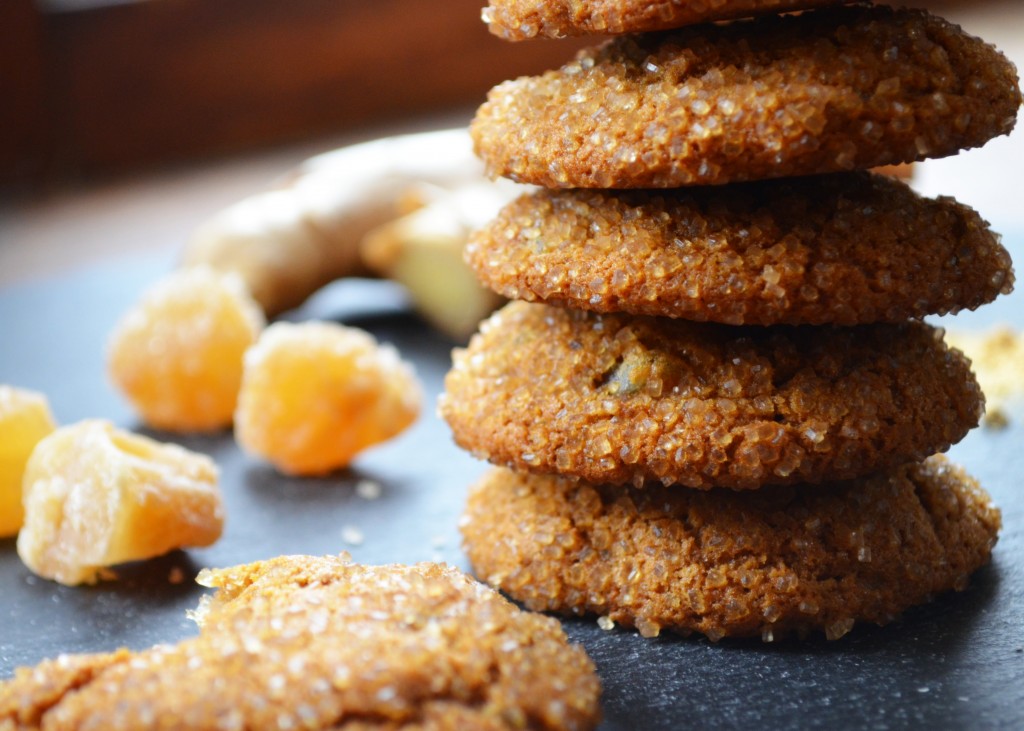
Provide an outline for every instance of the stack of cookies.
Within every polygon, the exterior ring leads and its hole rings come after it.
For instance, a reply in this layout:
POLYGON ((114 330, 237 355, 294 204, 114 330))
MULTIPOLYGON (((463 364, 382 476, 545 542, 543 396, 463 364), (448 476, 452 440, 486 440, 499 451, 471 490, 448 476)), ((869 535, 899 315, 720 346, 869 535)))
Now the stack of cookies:
POLYGON ((940 592, 965 587, 969 574, 988 561, 1000 523, 999 512, 973 479, 939 455, 979 422, 984 400, 965 358, 920 317, 980 306, 1013 287, 1010 257, 976 212, 950 199, 929 200, 866 168, 953 154, 1011 130, 1021 99, 1014 67, 993 48, 926 12, 834 2, 751 0, 680 2, 494 0, 485 13, 494 31, 511 38, 605 32, 625 34, 582 54, 561 69, 497 86, 472 123, 476 148, 494 174, 542 186, 510 204, 468 246, 467 258, 485 285, 515 300, 484 323, 465 351, 456 351, 440 408, 461 446, 499 465, 472 490, 462 528, 469 560, 480 577, 532 609, 599 616, 602 625, 627 624, 652 637, 664 629, 722 636, 845 635, 858 620, 882 624, 940 592), (794 16, 774 13, 826 5, 794 16))

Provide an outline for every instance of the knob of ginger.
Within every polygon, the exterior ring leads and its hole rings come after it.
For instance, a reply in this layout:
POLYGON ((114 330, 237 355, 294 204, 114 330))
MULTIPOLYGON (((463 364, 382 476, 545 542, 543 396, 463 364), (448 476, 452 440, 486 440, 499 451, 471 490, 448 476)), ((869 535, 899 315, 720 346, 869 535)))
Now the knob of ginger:
POLYGON ((412 204, 408 193, 414 186, 435 186, 446 189, 483 179, 483 164, 474 156, 467 130, 458 129, 397 136, 345 147, 307 160, 282 186, 255 194, 221 211, 196 230, 185 248, 182 264, 187 267, 201 265, 239 274, 258 303, 270 317, 299 305, 316 290, 335 279, 366 274, 359 252, 359 243, 367 232, 405 213, 412 204))

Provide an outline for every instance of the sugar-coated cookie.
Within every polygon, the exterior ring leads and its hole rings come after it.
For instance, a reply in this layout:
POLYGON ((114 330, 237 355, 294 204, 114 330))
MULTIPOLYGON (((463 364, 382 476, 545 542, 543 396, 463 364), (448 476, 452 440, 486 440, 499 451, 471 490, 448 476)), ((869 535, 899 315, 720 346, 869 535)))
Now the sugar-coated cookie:
POLYGON ((507 40, 518 41, 539 37, 554 38, 592 34, 615 34, 664 30, 697 23, 739 18, 768 13, 777 13, 853 1, 848 0, 561 0, 491 0, 481 15, 492 33, 507 40))
POLYGON ((919 322, 854 327, 740 327, 618 314, 601 315, 515 301, 484 322, 466 350, 456 350, 439 407, 460 446, 495 463, 535 472, 554 473, 598 483, 641 484, 656 481, 698 488, 723 487, 752 490, 766 484, 791 484, 853 478, 943 451, 979 423, 984 399, 962 353, 944 346, 940 330, 919 322))
POLYGON ((852 173, 721 186, 657 190, 536 190, 508 204, 495 220, 473 235, 464 256, 485 285, 506 297, 601 312, 626 312, 737 324, 856 324, 905 319, 973 309, 1012 289, 1014 278, 1010 256, 979 214, 949 198, 923 199, 900 181, 871 173, 852 173))
POLYGON ((860 5, 811 11, 795 16, 769 16, 721 25, 708 24, 662 33, 624 36, 583 53, 559 70, 503 83, 492 91, 470 127, 476 148, 491 174, 548 187, 634 188, 713 184, 851 170, 949 155, 1011 131, 1022 99, 1014 66, 992 47, 950 23, 922 11, 860 5))
POLYGON ((0 686, 0 727, 24 730, 45 728, 160 729, 522 729, 588 729, 598 724, 599 681, 583 649, 569 645, 558 621, 521 611, 501 596, 456 570, 435 564, 360 567, 341 557, 292 556, 200 574, 201 581, 220 590, 196 612, 202 635, 173 646, 160 646, 146 651, 62 657, 18 670, 14 678, 0 686))
POLYGON ((759 636, 770 641, 787 635, 823 631, 831 640, 843 636, 858 622, 885 624, 907 609, 951 589, 964 589, 970 574, 988 561, 1000 526, 1000 514, 977 482, 940 456, 879 475, 825 487, 775 487, 748 494, 725 490, 621 489, 494 469, 472 490, 462 525, 464 545, 477 575, 533 610, 600 615, 653 637, 663 629, 700 632, 715 640, 725 636, 759 636))

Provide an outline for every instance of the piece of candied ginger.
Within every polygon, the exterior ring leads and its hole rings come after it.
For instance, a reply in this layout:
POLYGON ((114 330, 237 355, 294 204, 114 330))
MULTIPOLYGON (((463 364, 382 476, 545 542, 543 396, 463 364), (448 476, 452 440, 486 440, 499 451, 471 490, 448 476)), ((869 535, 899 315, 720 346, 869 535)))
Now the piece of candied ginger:
POLYGON ((282 472, 295 475, 322 474, 346 466, 361 450, 396 436, 418 418, 423 392, 411 366, 401 360, 393 346, 381 345, 367 332, 333 323, 313 322, 294 324, 280 322, 267 327, 257 344, 246 353, 244 376, 234 423, 237 442, 247 451, 267 459, 282 472))
POLYGON ((88 420, 58 429, 38 444, 26 467, 24 481, 25 523, 16 545, 23 562, 36 574, 69 585, 96 582, 104 568, 121 563, 155 557, 176 548, 208 546, 221 536, 224 514, 216 466, 207 456, 117 429, 103 420, 88 420))
POLYGON ((36 444, 56 428, 45 396, 39 393, 0 384, 0 537, 9 537, 17 534, 23 522, 22 491, 22 480, 26 464, 36 444))
POLYGON ((213 431, 230 425, 241 379, 243 353, 257 338, 265 323, 263 313, 236 274, 216 272, 206 266, 176 271, 156 283, 120 321, 111 336, 108 348, 108 370, 113 381, 130 401, 143 420, 152 427, 175 432, 213 431))

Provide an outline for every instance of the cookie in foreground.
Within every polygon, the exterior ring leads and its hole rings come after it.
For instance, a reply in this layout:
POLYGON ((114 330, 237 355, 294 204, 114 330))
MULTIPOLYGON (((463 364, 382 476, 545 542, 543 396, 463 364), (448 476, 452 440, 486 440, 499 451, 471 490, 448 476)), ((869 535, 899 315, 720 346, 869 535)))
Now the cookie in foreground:
POLYGON ((654 487, 642 490, 616 488, 494 469, 472 490, 461 526, 465 549, 477 576, 534 610, 598 615, 638 629, 644 636, 656 636, 663 629, 703 633, 710 638, 759 636, 768 641, 790 635, 823 632, 830 640, 843 636, 858 622, 887 624, 905 610, 949 589, 965 589, 969 575, 988 561, 1000 527, 1000 513, 984 490, 961 469, 939 456, 880 475, 821 488, 776 487, 749 494, 723 490, 700 492, 654 487))
POLYGON ((708 24, 663 33, 623 36, 582 53, 559 70, 506 82, 493 89, 470 127, 476 149, 491 174, 548 187, 637 188, 713 184, 844 171, 950 155, 1011 131, 1022 99, 1014 66, 998 51, 954 25, 925 12, 858 5, 716 25, 708 24))
POLYGON ((643 485, 651 481, 697 488, 726 487, 755 490, 765 484, 800 484, 854 478, 946 450, 979 422, 985 400, 963 355, 943 343, 941 330, 919 322, 842 327, 741 327, 621 314, 602 315, 514 301, 483 323, 466 350, 456 350, 439 407, 460 447, 497 464, 539 473, 554 473, 600 483, 643 485))
POLYGON ((510 41, 520 41, 539 37, 554 38, 592 34, 618 34, 630 32, 645 32, 675 28, 691 24, 739 18, 767 13, 778 13, 852 1, 848 0, 714 0, 710 2, 687 0, 522 0, 491 0, 482 15, 491 33, 510 41))
POLYGON ((1010 255, 977 212, 949 198, 922 198, 899 180, 863 172, 720 186, 656 190, 535 190, 505 206, 496 219, 473 235, 465 250, 465 257, 483 283, 505 297, 600 312, 624 312, 735 324, 853 324, 893 322, 975 308, 1011 291, 1014 279, 1010 255))
POLYGON ((198 637, 136 653, 123 650, 110 654, 65 656, 17 671, 15 677, 0 687, 0 727, 25 730, 45 727, 123 729, 376 728, 590 729, 598 723, 599 681, 583 649, 569 645, 557 620, 521 611, 492 590, 454 569, 437 564, 360 566, 343 557, 292 556, 200 574, 200 582, 219 590, 195 613, 202 630, 198 637))

